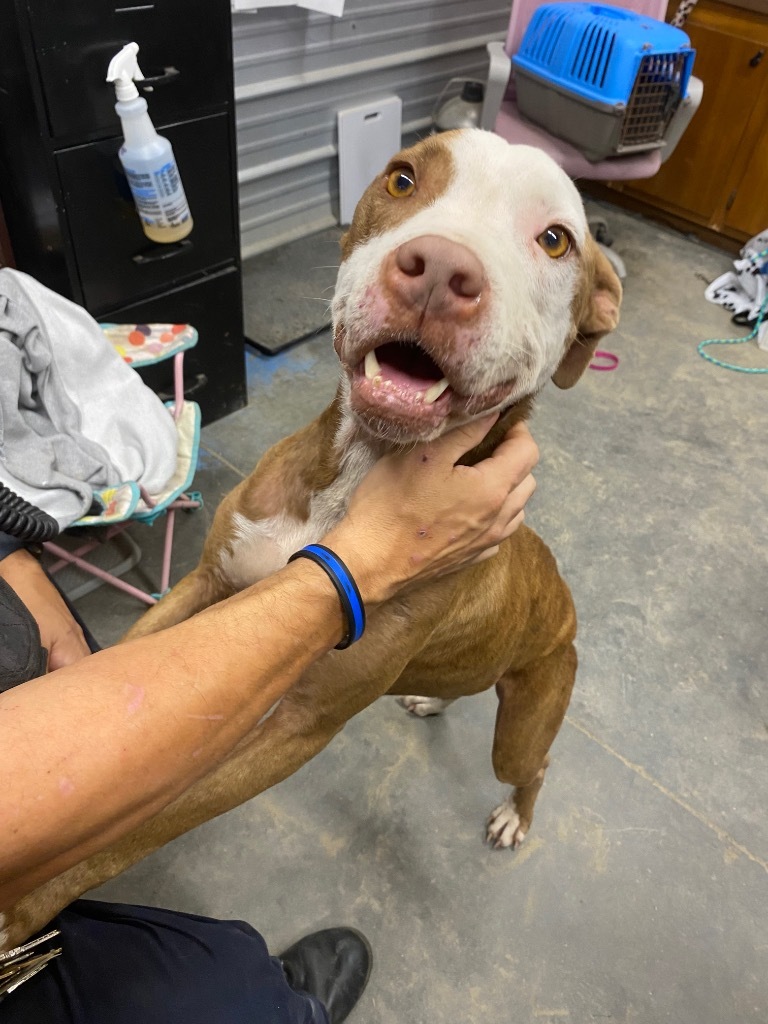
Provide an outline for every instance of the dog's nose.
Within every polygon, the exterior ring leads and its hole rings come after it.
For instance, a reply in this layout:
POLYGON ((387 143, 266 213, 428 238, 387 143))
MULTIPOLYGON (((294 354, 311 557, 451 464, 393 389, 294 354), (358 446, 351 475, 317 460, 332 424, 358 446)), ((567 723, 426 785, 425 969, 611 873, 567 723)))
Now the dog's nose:
POLYGON ((487 284, 481 262, 467 247, 439 236, 426 235, 408 241, 396 249, 392 255, 388 276, 390 287, 410 304, 428 306, 430 311, 465 315, 477 308, 478 300, 487 284))

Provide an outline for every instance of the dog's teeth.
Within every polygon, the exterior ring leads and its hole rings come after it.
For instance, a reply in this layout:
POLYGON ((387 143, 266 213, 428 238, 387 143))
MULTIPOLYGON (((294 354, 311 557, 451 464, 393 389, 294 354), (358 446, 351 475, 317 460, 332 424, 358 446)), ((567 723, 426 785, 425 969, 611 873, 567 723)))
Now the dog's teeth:
POLYGON ((424 394, 424 402, 428 404, 434 403, 444 392, 449 386, 449 382, 445 377, 443 379, 430 387, 424 394))
POLYGON ((380 374, 381 368, 373 349, 366 355, 364 365, 366 378, 372 381, 380 374))

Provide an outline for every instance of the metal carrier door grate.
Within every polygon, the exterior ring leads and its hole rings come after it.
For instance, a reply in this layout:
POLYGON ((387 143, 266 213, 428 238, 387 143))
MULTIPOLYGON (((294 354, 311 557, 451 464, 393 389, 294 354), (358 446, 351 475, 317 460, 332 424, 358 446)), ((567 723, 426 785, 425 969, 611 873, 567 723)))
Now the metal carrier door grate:
POLYGON ((680 85, 685 66, 685 56, 681 54, 647 55, 642 59, 629 101, 621 132, 620 145, 626 147, 660 140, 680 100, 680 85))

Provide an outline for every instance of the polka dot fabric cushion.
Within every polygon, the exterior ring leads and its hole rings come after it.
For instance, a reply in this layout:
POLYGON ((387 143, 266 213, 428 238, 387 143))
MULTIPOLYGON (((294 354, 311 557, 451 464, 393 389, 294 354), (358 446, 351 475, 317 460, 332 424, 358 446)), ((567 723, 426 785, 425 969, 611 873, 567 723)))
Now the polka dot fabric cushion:
POLYGON ((100 325, 105 337, 124 361, 136 368, 146 366, 166 359, 181 351, 191 348, 197 343, 198 335, 195 328, 187 324, 119 324, 105 323, 100 325))

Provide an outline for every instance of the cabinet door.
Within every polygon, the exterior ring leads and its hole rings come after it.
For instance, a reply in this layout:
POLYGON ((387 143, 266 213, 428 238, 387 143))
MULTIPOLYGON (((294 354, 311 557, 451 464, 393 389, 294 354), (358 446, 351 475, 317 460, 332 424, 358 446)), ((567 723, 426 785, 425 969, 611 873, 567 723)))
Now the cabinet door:
POLYGON ((629 191, 658 199, 668 208, 693 217, 704 224, 713 224, 727 197, 726 185, 743 138, 768 61, 755 67, 750 63, 759 47, 753 40, 723 33, 719 28, 693 23, 693 17, 686 29, 697 52, 693 73, 705 83, 701 106, 673 154, 656 176, 646 181, 630 183, 629 191))
POLYGON ((763 88, 747 130, 749 145, 745 142, 736 171, 736 180, 728 196, 723 221, 725 228, 752 236, 768 228, 768 132, 765 128, 768 124, 768 52, 763 59, 766 66, 763 76, 764 80, 763 88))
POLYGON ((104 0, 16 0, 26 5, 48 116, 50 133, 54 138, 68 143, 119 134, 120 128, 114 109, 114 87, 105 82, 109 61, 128 41, 139 43, 138 63, 146 78, 161 78, 150 90, 141 88, 154 122, 158 127, 224 107, 228 102, 232 72, 230 6, 228 0, 155 0, 151 3, 117 3, 104 0))

